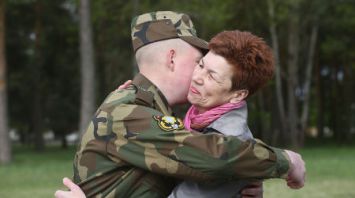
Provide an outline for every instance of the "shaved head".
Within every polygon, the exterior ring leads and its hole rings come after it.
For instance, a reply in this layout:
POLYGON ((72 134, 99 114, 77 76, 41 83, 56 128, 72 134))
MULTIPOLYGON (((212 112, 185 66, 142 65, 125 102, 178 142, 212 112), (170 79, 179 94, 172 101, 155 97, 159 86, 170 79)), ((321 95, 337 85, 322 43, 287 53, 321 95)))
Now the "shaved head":
POLYGON ((155 42, 151 44, 144 46, 137 50, 136 55, 135 54, 137 63, 140 67, 146 65, 160 65, 165 63, 165 58, 167 58, 163 55, 165 54, 170 50, 174 50, 178 53, 183 53, 190 45, 186 42, 180 39, 176 38, 177 39, 171 39, 155 42))

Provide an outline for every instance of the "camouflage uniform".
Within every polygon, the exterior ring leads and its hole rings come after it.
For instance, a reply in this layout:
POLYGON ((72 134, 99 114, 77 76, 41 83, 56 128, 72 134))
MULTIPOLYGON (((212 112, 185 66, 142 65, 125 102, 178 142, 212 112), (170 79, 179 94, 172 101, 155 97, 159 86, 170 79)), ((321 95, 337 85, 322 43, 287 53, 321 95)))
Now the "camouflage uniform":
POLYGON ((74 167, 74 179, 80 186, 88 197, 167 197, 175 184, 173 180, 169 179, 165 176, 201 181, 216 180, 230 180, 248 178, 258 179, 263 178, 280 177, 288 171, 288 162, 282 150, 269 147, 260 142, 242 141, 237 138, 227 137, 217 134, 207 134, 195 133, 184 130, 181 120, 171 116, 171 111, 164 97, 159 90, 142 75, 138 75, 133 82, 134 86, 127 90, 115 91, 110 94, 99 108, 82 139, 81 144, 75 158, 74 167))
MULTIPOLYGON (((172 112, 165 98, 156 86, 139 73, 134 79, 131 88, 112 92, 105 100, 97 111, 83 136, 74 160, 74 180, 83 190, 88 197, 167 197, 176 183, 176 179, 182 179, 198 181, 208 181, 217 180, 226 181, 240 179, 255 179, 284 177, 289 168, 287 156, 283 150, 270 147, 257 140, 244 142, 236 138, 224 136, 218 133, 203 134, 186 131, 181 120, 172 116, 172 112)), ((205 44, 197 43, 195 38, 190 38, 184 41, 201 48, 205 44), (192 39, 194 43, 190 43, 192 39)), ((140 44, 133 45, 135 50, 144 45, 147 38, 140 44)), ((158 41, 159 37, 150 37, 146 37, 158 41)), ((133 41, 139 37, 132 34, 133 41)), ((149 29, 149 25, 140 26, 149 29)), ((192 33, 191 35, 185 37, 196 37, 192 33)), ((177 34, 177 39, 182 35, 177 34)), ((180 15, 182 19, 186 15, 180 15)), ((136 31, 142 31, 139 27, 136 31)))

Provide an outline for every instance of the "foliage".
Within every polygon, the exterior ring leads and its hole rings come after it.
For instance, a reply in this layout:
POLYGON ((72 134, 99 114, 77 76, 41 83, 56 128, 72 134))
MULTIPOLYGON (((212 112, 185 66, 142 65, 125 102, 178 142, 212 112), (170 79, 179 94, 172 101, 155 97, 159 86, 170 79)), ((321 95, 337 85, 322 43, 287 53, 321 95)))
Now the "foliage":
POLYGON ((79 92, 78 79, 78 50, 77 25, 73 16, 64 6, 64 1, 42 1, 42 12, 37 19, 34 15, 34 1, 16 1, 8 3, 7 22, 8 26, 7 39, 7 48, 9 71, 9 93, 10 119, 12 128, 17 128, 19 132, 31 133, 32 123, 31 119, 33 110, 33 94, 40 94, 43 98, 42 108, 46 124, 45 128, 55 130, 65 131, 75 129, 77 124, 77 111, 78 102, 76 99, 79 92), (40 40, 40 49, 36 49, 36 36, 34 32, 36 20, 40 21, 42 25, 40 40), (34 93, 33 73, 36 69, 39 70, 40 82, 40 93, 34 93), (39 60, 35 58, 37 52, 41 56, 39 60))

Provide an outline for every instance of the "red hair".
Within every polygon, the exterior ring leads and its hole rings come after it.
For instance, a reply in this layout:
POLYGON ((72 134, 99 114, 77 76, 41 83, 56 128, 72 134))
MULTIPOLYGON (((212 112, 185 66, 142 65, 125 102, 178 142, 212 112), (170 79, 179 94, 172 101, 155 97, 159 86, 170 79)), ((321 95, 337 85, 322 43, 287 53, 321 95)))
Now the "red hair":
POLYGON ((254 35, 249 32, 244 32, 236 30, 232 31, 223 31, 212 38, 209 44, 209 48, 212 52, 225 58, 229 64, 233 65, 232 90, 248 89, 249 93, 249 96, 255 93, 255 91, 265 85, 267 81, 272 78, 274 71, 274 62, 271 48, 267 45, 263 39, 254 35))

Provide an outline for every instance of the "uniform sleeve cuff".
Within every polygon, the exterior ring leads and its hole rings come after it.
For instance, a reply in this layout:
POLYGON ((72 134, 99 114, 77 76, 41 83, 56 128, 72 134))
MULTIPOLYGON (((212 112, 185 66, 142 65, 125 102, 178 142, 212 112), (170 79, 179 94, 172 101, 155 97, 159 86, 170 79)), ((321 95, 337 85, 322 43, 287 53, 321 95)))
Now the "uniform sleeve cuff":
POLYGON ((275 152, 277 159, 277 169, 276 171, 279 177, 284 179, 287 178, 287 174, 290 167, 290 159, 285 150, 276 148, 273 148, 275 152))

